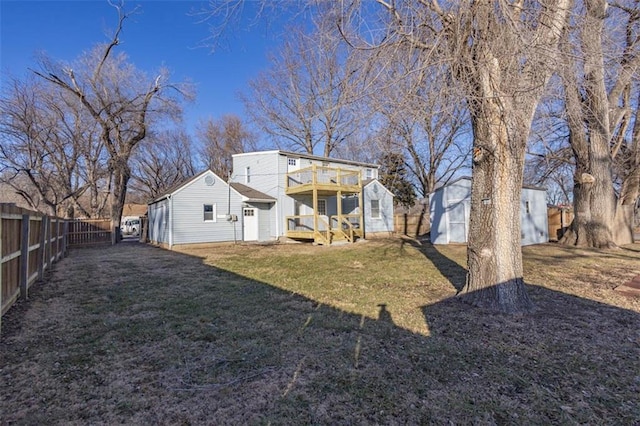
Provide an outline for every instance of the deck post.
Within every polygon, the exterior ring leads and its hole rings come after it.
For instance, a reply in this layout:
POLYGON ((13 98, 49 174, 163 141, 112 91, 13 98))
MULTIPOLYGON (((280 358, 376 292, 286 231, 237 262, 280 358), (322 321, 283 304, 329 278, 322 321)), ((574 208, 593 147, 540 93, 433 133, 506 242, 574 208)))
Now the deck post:
MULTIPOLYGON (((313 192, 313 210, 314 214, 313 218, 314 238, 315 241, 315 233, 319 232, 318 225, 318 216, 317 211, 318 195, 317 188, 314 187, 313 192)), ((315 172, 313 180, 315 181, 315 172)), ((314 172, 315 170, 315 164, 314 166, 314 172)))
POLYGON ((342 214, 342 191, 338 190, 336 197, 337 197, 336 203, 337 209, 338 222, 337 226, 341 233, 342 231, 342 219, 343 221, 342 214))

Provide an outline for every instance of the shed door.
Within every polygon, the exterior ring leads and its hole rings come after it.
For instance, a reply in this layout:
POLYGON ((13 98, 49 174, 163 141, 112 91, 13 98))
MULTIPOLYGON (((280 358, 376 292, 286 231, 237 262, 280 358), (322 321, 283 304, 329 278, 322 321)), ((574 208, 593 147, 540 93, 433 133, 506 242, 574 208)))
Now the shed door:
POLYGON ((461 200, 456 201, 449 201, 447 209, 448 222, 449 240, 450 243, 463 243, 467 242, 466 205, 468 204, 461 200))
POLYGON ((258 209, 254 208, 243 208, 243 227, 244 225, 243 240, 246 241, 258 241, 258 209))

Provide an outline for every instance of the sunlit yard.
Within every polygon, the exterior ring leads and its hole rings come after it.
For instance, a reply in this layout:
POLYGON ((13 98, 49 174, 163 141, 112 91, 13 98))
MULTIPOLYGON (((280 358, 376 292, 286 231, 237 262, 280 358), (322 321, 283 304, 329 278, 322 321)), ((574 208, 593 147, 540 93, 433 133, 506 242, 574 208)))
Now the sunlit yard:
POLYGON ((470 307, 455 298, 456 288, 464 283, 465 247, 456 246, 437 247, 396 239, 333 247, 293 244, 271 245, 216 245, 173 252, 136 244, 74 251, 57 266, 49 281, 36 286, 30 302, 19 304, 3 318, 0 351, 0 410, 4 423, 107 424, 119 423, 190 424, 636 424, 640 422, 640 301, 612 290, 640 273, 640 244, 606 252, 545 245, 524 248, 525 274, 528 290, 537 307, 531 315, 501 316, 470 307))

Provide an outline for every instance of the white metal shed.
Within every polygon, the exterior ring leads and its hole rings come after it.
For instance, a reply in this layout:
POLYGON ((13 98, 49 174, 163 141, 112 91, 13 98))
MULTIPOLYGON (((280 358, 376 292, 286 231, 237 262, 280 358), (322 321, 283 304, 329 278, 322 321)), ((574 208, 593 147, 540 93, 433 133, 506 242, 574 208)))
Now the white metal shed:
MULTIPOLYGON (((430 195, 429 199, 431 226, 430 240, 434 244, 466 243, 468 235, 471 194, 471 177, 462 177, 437 189, 430 195)), ((521 237, 522 245, 528 245, 549 242, 546 196, 546 190, 542 188, 528 187, 523 187, 521 197, 521 237)))

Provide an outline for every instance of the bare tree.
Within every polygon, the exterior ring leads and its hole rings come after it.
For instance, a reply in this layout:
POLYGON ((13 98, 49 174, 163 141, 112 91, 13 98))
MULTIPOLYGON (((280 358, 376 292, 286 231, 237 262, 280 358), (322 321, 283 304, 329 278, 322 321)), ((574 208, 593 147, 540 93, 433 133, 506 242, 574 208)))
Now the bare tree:
POLYGON ((636 80, 640 63, 639 37, 640 10, 636 1, 615 2, 611 8, 606 0, 588 0, 577 17, 574 32, 567 31, 565 38, 562 73, 564 89, 567 126, 569 130, 569 141, 575 162, 574 185, 574 222, 561 241, 566 244, 606 248, 633 242, 633 213, 640 191, 640 155, 637 99, 640 95, 636 80))
POLYGON ((155 131, 150 134, 143 143, 139 144, 132 158, 132 175, 131 190, 142 198, 145 202, 151 201, 176 184, 196 174, 193 151, 190 137, 182 130, 169 130, 165 131, 155 131))
POLYGON ((232 171, 232 155, 240 153, 253 151, 257 149, 257 138, 247 127, 237 115, 226 115, 217 120, 210 118, 199 123, 197 130, 197 135, 201 145, 200 156, 203 162, 217 175, 224 179, 228 179, 232 171))
POLYGON ((67 94, 77 99, 100 128, 100 139, 108 153, 108 167, 111 177, 111 212, 112 227, 119 227, 131 172, 129 161, 137 144, 145 138, 151 121, 161 116, 177 118, 181 112, 179 100, 189 95, 187 87, 168 84, 168 70, 161 70, 155 78, 151 79, 128 63, 125 54, 115 54, 124 22, 128 15, 123 9, 123 3, 113 4, 118 14, 118 24, 109 43, 98 46, 81 56, 74 67, 45 60, 41 60, 41 70, 35 73, 67 94))
POLYGON ((299 28, 292 28, 278 54, 271 57, 271 67, 249 83, 251 91, 243 96, 246 110, 257 126, 267 133, 279 147, 328 157, 335 153, 337 148, 352 136, 359 127, 350 105, 357 67, 355 58, 350 54, 335 28, 330 30, 326 22, 320 23, 317 31, 309 33, 299 28))
POLYGON ((42 81, 29 78, 23 81, 14 79, 0 100, 3 110, 0 127, 3 142, 0 148, 3 181, 11 186, 33 209, 43 210, 41 203, 46 206, 45 213, 72 217, 76 214, 92 217, 99 215, 101 206, 99 202, 102 180, 105 176, 104 167, 97 162, 103 151, 98 141, 95 125, 84 113, 80 103, 75 99, 44 85, 42 81), (92 200, 88 204, 80 201, 87 196, 92 200))
POLYGON ((469 120, 462 96, 446 67, 421 63, 420 55, 415 51, 408 48, 386 53, 394 60, 387 60, 374 83, 367 100, 371 104, 369 108, 378 112, 371 117, 382 127, 378 132, 377 136, 382 152, 402 152, 409 172, 418 194, 424 198, 433 192, 437 183, 445 183, 456 173, 470 166, 470 130, 469 120))
POLYGON ((568 18, 571 0, 533 2, 488 0, 445 2, 430 0, 401 2, 378 0, 378 4, 386 11, 377 32, 362 33, 364 20, 358 19, 369 12, 369 6, 359 7, 354 14, 345 9, 342 24, 348 38, 355 27, 360 40, 370 41, 371 45, 397 43, 404 44, 420 52, 425 63, 445 64, 462 88, 473 127, 473 176, 468 244, 468 277, 463 293, 465 299, 474 304, 506 312, 529 310, 532 304, 524 288, 520 239, 520 201, 525 151, 534 113, 557 60, 556 47, 568 18))

